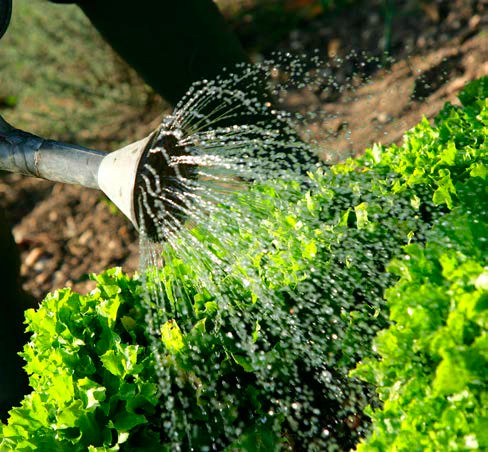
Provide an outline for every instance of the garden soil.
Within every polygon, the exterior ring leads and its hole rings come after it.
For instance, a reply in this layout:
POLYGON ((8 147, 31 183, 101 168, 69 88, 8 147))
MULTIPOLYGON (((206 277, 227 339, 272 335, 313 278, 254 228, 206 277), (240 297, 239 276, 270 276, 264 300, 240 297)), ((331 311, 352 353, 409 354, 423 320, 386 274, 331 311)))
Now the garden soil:
MULTIPOLYGON (((338 131, 345 127, 353 133, 346 138, 338 132, 336 147, 346 157, 376 142, 387 144, 400 141, 404 131, 416 124, 423 115, 431 119, 442 107, 446 101, 456 102, 456 94, 465 83, 488 73, 488 2, 458 0, 449 2, 425 2, 421 16, 403 20, 401 13, 393 23, 391 49, 397 61, 387 72, 373 74, 373 82, 360 88, 353 103, 344 100, 340 94, 323 99, 313 107, 338 112, 339 119, 327 126, 338 131), (412 94, 403 98, 392 96, 387 89, 393 84, 412 94)), ((40 301, 49 291, 68 286, 83 293, 95 287, 87 274, 99 272, 109 267, 120 266, 129 274, 137 270, 139 261, 137 233, 127 219, 98 191, 7 174, 0 177, 0 201, 9 215, 15 239, 21 251, 22 265, 21 271, 24 287, 40 301)), ((315 17, 289 33, 288 37, 275 46, 282 50, 302 51, 311 48, 319 48, 326 56, 345 55, 356 47, 375 54, 384 27, 380 17, 364 7, 342 12, 334 21, 328 21, 326 25, 315 17)), ((131 132, 134 140, 143 136, 150 125, 156 126, 161 112, 146 113, 140 117, 141 128, 131 132)), ((292 108, 308 100, 296 96, 289 99, 292 108)), ((245 32, 241 37, 246 45, 245 32)), ((95 126, 91 133, 98 133, 95 126)))

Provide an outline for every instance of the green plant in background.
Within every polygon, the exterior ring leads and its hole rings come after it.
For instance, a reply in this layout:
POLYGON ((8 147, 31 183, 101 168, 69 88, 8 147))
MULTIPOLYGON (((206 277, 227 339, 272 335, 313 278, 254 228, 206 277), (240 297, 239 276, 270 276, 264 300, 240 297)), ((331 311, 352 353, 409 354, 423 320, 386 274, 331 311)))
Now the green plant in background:
POLYGON ((406 134, 402 146, 373 147, 362 157, 311 175, 309 192, 296 184, 261 184, 236 195, 236 205, 251 210, 256 229, 240 228, 238 211, 235 221, 219 222, 219 213, 186 235, 203 250, 186 256, 166 246, 164 268, 148 268, 143 285, 113 270, 97 277, 99 288, 85 297, 63 290, 46 298, 38 312, 28 312, 29 329, 34 333, 24 353, 34 390, 3 426, 0 445, 6 449, 85 450, 165 450, 176 444, 183 448, 225 448, 269 450, 299 447, 350 449, 371 430, 373 435, 360 447, 368 451, 420 446, 433 437, 440 449, 454 445, 463 448, 486 445, 486 385, 487 213, 483 201, 487 196, 488 139, 487 77, 466 87, 461 93, 462 107, 447 104, 432 127, 426 120, 406 134), (369 410, 373 423, 372 427, 363 413, 377 386, 379 398, 369 410), (382 360, 377 362, 372 340, 382 327, 375 344, 382 360), (358 371, 350 373, 362 361, 358 371))

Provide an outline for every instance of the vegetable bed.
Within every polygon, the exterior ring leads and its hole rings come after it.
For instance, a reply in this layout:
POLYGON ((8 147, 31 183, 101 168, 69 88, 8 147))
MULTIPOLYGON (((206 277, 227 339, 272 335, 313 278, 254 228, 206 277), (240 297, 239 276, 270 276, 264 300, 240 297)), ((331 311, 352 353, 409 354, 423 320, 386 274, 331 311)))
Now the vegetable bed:
POLYGON ((146 268, 141 277, 130 278, 116 268, 93 277, 99 286, 86 296, 64 289, 46 297, 37 311, 26 311, 27 327, 32 336, 23 353, 33 390, 1 428, 0 448, 10 450, 223 450, 345 450, 463 450, 488 448, 488 183, 488 76, 466 86, 459 96, 462 106, 445 105, 432 126, 426 119, 405 135, 402 146, 375 146, 359 158, 310 174, 308 188, 292 183, 255 184, 248 192, 236 194, 235 202, 252 211, 255 224, 252 233, 236 224, 219 222, 218 214, 207 221, 215 227, 199 226, 190 233, 205 253, 184 257, 166 248, 163 268, 146 268), (203 278, 191 260, 213 256, 226 265, 203 278), (224 243, 209 232, 219 227, 224 243))

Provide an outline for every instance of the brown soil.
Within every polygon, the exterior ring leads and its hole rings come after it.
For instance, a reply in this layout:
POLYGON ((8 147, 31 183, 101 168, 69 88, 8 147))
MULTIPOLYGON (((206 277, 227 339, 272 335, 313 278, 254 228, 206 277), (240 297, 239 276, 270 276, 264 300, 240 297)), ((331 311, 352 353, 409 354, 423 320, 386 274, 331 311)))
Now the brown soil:
MULTIPOLYGON (((373 76, 372 82, 358 89, 353 98, 344 94, 333 97, 308 99, 298 95, 289 98, 290 108, 299 109, 312 105, 331 113, 335 118, 320 126, 328 130, 324 157, 332 160, 354 153, 375 142, 391 143, 400 140, 403 132, 419 121, 423 115, 431 119, 446 101, 455 101, 456 93, 468 81, 488 74, 487 2, 459 1, 449 2, 425 2, 425 10, 420 20, 411 18, 403 23, 396 23, 392 51, 398 60, 389 70, 373 76), (408 43, 415 48, 412 56, 408 58, 401 42, 408 43)), ((66 186, 14 175, 0 176, 0 201, 9 214, 13 227, 14 237, 20 248, 22 259, 22 276, 25 288, 40 300, 48 292, 61 287, 70 286, 83 293, 93 288, 93 282, 87 280, 87 273, 96 273, 113 266, 122 266, 126 272, 136 272, 138 265, 138 238, 134 228, 99 192, 74 186, 66 186)), ((368 17, 369 22, 361 21, 358 11, 344 11, 336 22, 329 21, 324 28, 314 18, 308 28, 295 31, 278 46, 283 49, 297 49, 320 47, 329 55, 350 51, 358 38, 373 53, 377 46, 374 36, 381 36, 383 26, 380 20, 363 8, 364 17, 368 17)), ((140 131, 147 130, 147 123, 140 131)))
POLYGON ((440 48, 423 54, 401 59, 387 70, 381 71, 374 75, 372 82, 362 85, 351 93, 343 93, 340 98, 333 102, 323 102, 316 107, 328 113, 330 119, 319 124, 325 148, 323 155, 325 160, 337 161, 348 155, 354 155, 375 143, 387 144, 400 142, 404 133, 418 123, 424 116, 431 119, 440 111, 446 102, 458 103, 457 96, 459 91, 467 82, 488 74, 488 34, 479 34, 458 45, 456 38, 440 48))

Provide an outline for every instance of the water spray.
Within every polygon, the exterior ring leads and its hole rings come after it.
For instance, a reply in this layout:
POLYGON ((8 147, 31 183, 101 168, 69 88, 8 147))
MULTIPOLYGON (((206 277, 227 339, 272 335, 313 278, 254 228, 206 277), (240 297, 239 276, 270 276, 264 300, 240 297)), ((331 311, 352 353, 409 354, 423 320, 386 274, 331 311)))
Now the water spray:
POLYGON ((297 180, 318 163, 318 158, 298 134, 290 117, 283 111, 276 109, 267 97, 271 87, 266 85, 267 79, 258 80, 257 75, 263 68, 243 65, 227 80, 218 78, 212 81, 204 80, 193 85, 171 115, 166 117, 158 128, 146 137, 110 153, 43 138, 13 127, 0 116, 0 170, 101 190, 118 207, 140 232, 159 241, 166 239, 167 226, 178 228, 186 219, 190 204, 202 201, 202 191, 207 192, 207 197, 221 191, 244 191, 248 183, 272 178, 297 180))
MULTIPOLYGON (((271 60, 254 65, 242 64, 226 70, 217 79, 197 81, 156 130, 144 138, 110 153, 43 138, 12 127, 0 115, 0 169, 21 174, 102 190, 139 231, 158 240, 166 240, 165 226, 178 229, 193 204, 202 205, 202 199, 224 191, 244 191, 249 182, 277 179, 298 180, 307 185, 305 175, 322 161, 333 162, 343 159, 349 153, 335 147, 340 139, 353 149, 355 134, 361 139, 361 125, 357 123, 351 131, 347 124, 356 99, 370 98, 370 92, 358 92, 352 73, 350 92, 345 92, 335 70, 343 61, 324 62, 318 55, 305 59, 287 55, 274 55, 271 60), (302 102, 315 104, 327 95, 329 89, 342 92, 343 111, 335 111, 303 108, 302 102)), ((369 66, 381 68, 381 61, 351 53, 349 60, 352 67, 364 68, 356 62, 366 60, 369 66)), ((378 102, 371 105, 373 112, 382 106, 378 102)), ((360 85, 367 88, 368 76, 360 85)), ((378 120, 378 131, 384 122, 378 120)))
MULTIPOLYGON (((424 231, 405 221, 418 215, 410 201, 392 203, 377 192, 379 175, 371 171, 355 171, 345 174, 324 169, 307 176, 307 171, 317 167, 317 155, 332 160, 344 159, 357 144, 354 133, 361 132, 361 124, 352 129, 346 122, 358 99, 369 105, 381 134, 386 120, 380 120, 385 108, 367 89, 368 78, 351 75, 348 91, 335 76, 333 64, 287 56, 255 66, 244 65, 228 71, 216 80, 197 82, 152 135, 109 154, 43 139, 18 130, 0 120, 0 169, 103 190, 141 233, 141 273, 146 326, 154 356, 161 402, 161 422, 168 447, 174 450, 195 450, 202 441, 208 450, 222 450, 242 435, 250 425, 259 425, 265 432, 273 432, 291 447, 303 445, 311 450, 349 450, 368 429, 368 420, 360 415, 375 396, 370 387, 347 376, 356 363, 366 357, 366 346, 356 344, 370 340, 383 320, 383 291, 391 282, 389 273, 379 279, 377 269, 383 269, 411 229, 420 237, 424 231), (326 108, 330 90, 341 93, 341 110, 326 108), (188 349, 175 351, 173 340, 188 349), (348 148, 336 145, 339 137, 348 148)), ((351 62, 361 58, 352 54, 351 62)))

